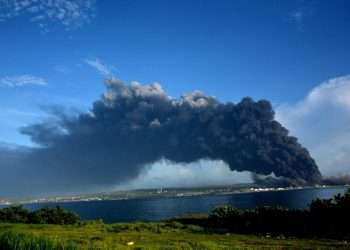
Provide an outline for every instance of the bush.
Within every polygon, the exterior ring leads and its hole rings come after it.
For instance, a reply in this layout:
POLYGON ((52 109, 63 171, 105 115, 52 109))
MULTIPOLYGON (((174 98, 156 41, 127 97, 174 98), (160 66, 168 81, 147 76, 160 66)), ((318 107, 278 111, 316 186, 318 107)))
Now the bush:
POLYGON ((242 217, 242 212, 238 209, 228 205, 223 206, 215 208, 216 209, 212 210, 208 217, 209 219, 210 224, 224 228, 227 228, 231 230, 238 230, 242 227, 239 225, 243 222, 241 221, 242 217))
POLYGON ((226 231, 238 233, 244 233, 265 234, 269 233, 278 235, 283 234, 297 236, 309 236, 326 237, 347 239, 350 238, 350 231, 348 225, 350 218, 350 189, 343 195, 338 194, 331 199, 319 199, 312 201, 307 209, 288 209, 276 207, 261 207, 251 210, 242 210, 229 206, 216 207, 209 215, 207 227, 221 231, 226 231))
POLYGON ((0 210, 0 221, 3 222, 23 223, 27 223, 29 222, 30 212, 26 209, 21 206, 11 206, 13 207, 8 207, 1 209, 0 210))
POLYGON ((80 217, 75 213, 66 210, 58 206, 54 208, 45 207, 35 211, 31 212, 25 208, 21 206, 15 206, 11 207, 0 209, 0 222, 11 223, 22 223, 45 224, 75 224, 80 221, 80 217))
POLYGON ((72 212, 70 212, 58 206, 54 208, 50 208, 46 207, 38 210, 31 213, 31 223, 42 224, 75 224, 79 222, 80 221, 80 217, 76 214, 72 212))

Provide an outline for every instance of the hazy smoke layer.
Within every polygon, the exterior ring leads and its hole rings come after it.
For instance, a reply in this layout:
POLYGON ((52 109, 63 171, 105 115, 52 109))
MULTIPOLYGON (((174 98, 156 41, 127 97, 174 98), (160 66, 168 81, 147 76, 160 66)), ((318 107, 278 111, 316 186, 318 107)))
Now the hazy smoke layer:
POLYGON ((322 184, 327 185, 349 185, 350 183, 350 176, 348 175, 340 175, 342 176, 325 177, 323 178, 322 183, 322 184))
POLYGON ((5 170, 0 180, 0 189, 8 192, 15 189, 35 193, 41 192, 82 190, 87 187, 97 187, 113 185, 130 180, 138 176, 145 164, 152 163, 164 158, 174 162, 188 163, 203 159, 222 160, 228 164, 232 170, 253 172, 258 174, 267 175, 273 173, 278 177, 282 176, 301 182, 318 182, 321 175, 315 163, 306 149, 301 146, 294 137, 288 136, 288 131, 274 120, 274 114, 270 102, 263 100, 256 102, 249 98, 244 98, 239 104, 221 103, 214 98, 197 91, 177 99, 170 98, 163 90, 159 84, 143 85, 136 83, 127 85, 118 80, 108 80, 106 84, 107 90, 100 100, 95 102, 90 112, 71 117, 56 109, 56 119, 22 128, 22 133, 30 136, 33 141, 42 147, 23 151, 17 155, 3 161, 1 168, 5 170))

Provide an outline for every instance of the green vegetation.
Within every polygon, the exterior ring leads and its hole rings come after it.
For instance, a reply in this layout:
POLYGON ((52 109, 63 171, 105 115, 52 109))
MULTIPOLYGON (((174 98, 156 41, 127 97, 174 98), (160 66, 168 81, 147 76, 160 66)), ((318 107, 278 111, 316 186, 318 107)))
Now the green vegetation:
MULTIPOLYGON (((199 224, 208 228, 235 233, 262 234, 270 233, 276 235, 280 234, 293 236, 332 238, 346 240, 350 240, 349 220, 350 222, 350 189, 343 195, 338 194, 331 199, 315 200, 310 204, 309 208, 304 210, 267 207, 261 207, 250 210, 241 210, 228 206, 218 207, 211 212, 207 220, 198 220, 199 224)), ((181 222, 186 222, 182 218, 181 222)))
POLYGON ((105 224, 100 220, 92 221, 80 221, 78 216, 61 208, 44 208, 36 211, 30 212, 22 207, 8 207, 0 210, 0 250, 15 250, 88 249, 336 249, 350 249, 348 241, 350 237, 350 230, 346 227, 349 221, 350 197, 350 190, 343 195, 338 195, 328 200, 314 200, 306 210, 293 210, 263 207, 250 210, 241 210, 228 206, 219 207, 215 209, 208 215, 203 214, 182 216, 166 221, 155 223, 127 223, 105 224))
POLYGON ((146 223, 137 223, 105 224, 98 222, 89 222, 76 225, 56 225, 38 224, 34 225, 26 224, 0 224, 0 245, 7 247, 0 248, 8 250, 19 249, 23 250, 76 249, 161 249, 255 249, 349 249, 349 245, 341 241, 286 238, 282 236, 274 237, 267 235, 262 236, 231 234, 222 234, 206 232, 202 227, 190 225, 186 225, 176 222, 146 223), (130 242, 135 243, 129 246, 130 242))
POLYGON ((296 237, 321 238, 330 238, 350 241, 350 235, 349 225, 350 217, 350 189, 343 195, 339 194, 330 199, 318 199, 313 201, 307 209, 290 209, 275 207, 260 207, 253 209, 244 210, 235 208, 229 205, 218 207, 211 211, 209 216, 185 216, 173 219, 173 220, 181 223, 202 226, 208 231, 226 233, 224 232, 246 234, 263 235, 268 234, 276 236, 280 235, 296 237))
POLYGON ((73 250, 78 249, 78 245, 72 242, 55 239, 51 239, 47 237, 35 237, 35 236, 16 233, 11 232, 7 232, 0 235, 0 250, 11 250, 9 249, 18 250, 38 250, 45 249, 50 250, 48 249, 67 250, 73 250))
POLYGON ((45 207, 35 211, 31 212, 27 209, 20 206, 13 206, 11 207, 7 207, 0 210, 0 222, 9 223, 18 223, 41 224, 58 224, 62 225, 67 224, 75 224, 80 222, 80 216, 72 212, 66 210, 58 206, 54 208, 45 207))

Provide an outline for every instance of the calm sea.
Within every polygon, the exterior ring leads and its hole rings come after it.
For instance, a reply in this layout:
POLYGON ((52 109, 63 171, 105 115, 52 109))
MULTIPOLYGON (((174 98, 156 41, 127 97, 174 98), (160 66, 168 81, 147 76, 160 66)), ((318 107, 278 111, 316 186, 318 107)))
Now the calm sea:
POLYGON ((329 198, 338 193, 344 193, 346 187, 332 187, 332 188, 293 190, 289 191, 267 192, 260 192, 240 194, 220 195, 213 195, 189 197, 163 198, 154 198, 126 200, 104 201, 70 202, 71 203, 29 204, 24 206, 30 209, 37 209, 44 206, 54 206, 59 205, 67 209, 74 211, 80 215, 82 219, 88 220, 101 218, 108 223, 119 222, 142 221, 156 221, 188 213, 208 212, 218 205, 229 204, 239 208, 253 208, 257 206, 281 206, 289 208, 305 208, 313 199, 320 198, 329 198))

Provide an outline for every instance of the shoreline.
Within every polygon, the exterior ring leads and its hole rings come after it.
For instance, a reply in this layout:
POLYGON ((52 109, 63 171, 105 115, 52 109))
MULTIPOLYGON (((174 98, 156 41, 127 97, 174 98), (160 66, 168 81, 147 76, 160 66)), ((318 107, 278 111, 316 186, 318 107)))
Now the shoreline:
POLYGON ((266 188, 260 187, 248 187, 235 190, 224 190, 231 188, 229 187, 198 188, 178 189, 170 188, 160 192, 153 189, 146 190, 149 192, 144 195, 145 190, 135 190, 121 192, 122 195, 113 197, 114 193, 105 193, 89 195, 83 195, 80 197, 77 195, 69 197, 56 197, 33 199, 18 201, 2 200, 5 202, 0 202, 0 206, 24 205, 37 204, 44 204, 67 203, 81 202, 102 201, 120 201, 124 200, 147 199, 157 199, 182 198, 217 195, 228 195, 245 194, 267 192, 279 192, 314 189, 325 189, 329 188, 350 187, 350 185, 337 185, 333 186, 327 185, 315 185, 317 186, 291 187, 266 188), (203 191, 194 191, 197 189, 203 189, 203 191), (133 196, 127 194, 129 193, 135 195, 133 196), (134 194, 143 194, 138 196, 134 194))

